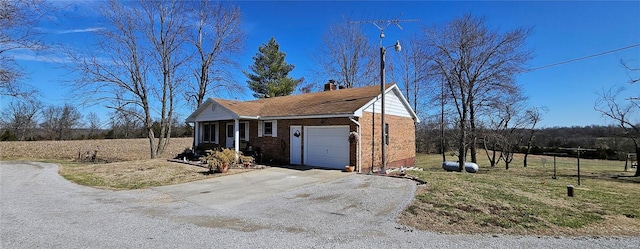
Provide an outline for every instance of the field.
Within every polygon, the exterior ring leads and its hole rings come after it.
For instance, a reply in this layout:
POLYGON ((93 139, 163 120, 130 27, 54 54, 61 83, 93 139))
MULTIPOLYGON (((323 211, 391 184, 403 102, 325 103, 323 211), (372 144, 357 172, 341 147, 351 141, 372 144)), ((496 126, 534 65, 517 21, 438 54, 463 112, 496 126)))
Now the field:
MULTIPOLYGON (((640 179, 626 176, 633 175, 635 168, 624 173, 624 162, 616 161, 581 160, 581 185, 577 186, 577 160, 573 158, 557 158, 557 179, 553 179, 553 157, 539 156, 530 156, 528 168, 523 168, 521 155, 515 159, 509 170, 504 170, 504 164, 500 164, 494 168, 486 167, 488 161, 479 155, 480 172, 475 174, 452 172, 445 172, 441 167, 441 155, 418 155, 418 166, 424 168, 423 172, 417 171, 409 173, 429 182, 426 186, 419 189, 415 200, 398 218, 401 223, 421 229, 449 233, 491 233, 514 234, 550 235, 636 236, 640 236, 640 179), (575 197, 567 197, 567 185, 575 185, 575 197)), ((452 156, 449 160, 455 160, 452 156)))
MULTIPOLYGON (((504 170, 504 163, 490 169, 484 154, 479 154, 480 171, 475 174, 443 171, 441 167, 441 155, 417 154, 417 165, 425 171, 410 171, 411 175, 428 182, 426 186, 419 187, 414 201, 397 217, 400 223, 419 229, 447 233, 474 234, 478 233, 499 234, 625 236, 640 236, 640 178, 627 177, 633 175, 635 168, 624 173, 624 161, 581 160, 581 185, 577 185, 577 167, 575 158, 557 158, 557 179, 552 179, 554 165, 553 157, 541 156, 530 156, 529 167, 523 168, 521 154, 517 156, 509 170, 504 170), (567 185, 575 185, 575 197, 567 197, 567 185)), ((186 182, 221 176, 225 174, 208 174, 206 169, 160 159, 149 160, 148 140, 143 139, 123 140, 44 141, 36 142, 0 142, 0 160, 29 160, 55 162, 61 165, 59 173, 67 179, 83 185, 109 189, 134 189, 186 182), (88 152, 92 153, 97 150, 97 163, 82 163, 74 161, 88 152)), ((171 158, 191 145, 191 138, 173 138, 163 158, 171 158)), ((240 173, 246 170, 232 169, 230 173, 240 173)))
MULTIPOLYGON (((192 138, 173 138, 164 154, 162 159, 149 159, 149 144, 147 139, 96 140, 48 141, 26 142, 0 142, 0 160, 28 160, 54 162, 60 165, 59 173, 67 179, 79 184, 98 188, 119 190, 124 189, 136 189, 194 181, 220 176, 223 174, 209 174, 207 169, 180 163, 169 162, 165 158, 171 158, 191 146, 192 138), (83 162, 77 162, 78 153, 83 160, 88 151, 91 156, 97 149, 97 163, 83 162)), ((228 174, 232 174, 247 171, 246 169, 230 169, 228 174)))
MULTIPOLYGON (((116 140, 80 140, 58 141, 20 141, 0 142, 0 160, 76 160, 78 156, 85 157, 87 152, 91 155, 97 150, 97 161, 106 162, 141 160, 150 158, 149 139, 118 139, 116 140)), ((186 148, 190 148, 193 138, 172 138, 162 157, 167 158, 171 158, 180 153, 186 148)))

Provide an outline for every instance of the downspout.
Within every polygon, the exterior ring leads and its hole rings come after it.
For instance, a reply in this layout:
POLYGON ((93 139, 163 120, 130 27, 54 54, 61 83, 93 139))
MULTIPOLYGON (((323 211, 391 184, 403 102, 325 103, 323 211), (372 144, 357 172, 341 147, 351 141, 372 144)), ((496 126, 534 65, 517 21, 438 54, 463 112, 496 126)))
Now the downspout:
POLYGON ((357 156, 357 171, 358 173, 362 173, 361 170, 361 160, 362 156, 361 151, 361 127, 359 122, 355 120, 353 116, 349 117, 349 119, 357 125, 358 141, 357 140, 358 144, 357 151, 358 149, 357 156))

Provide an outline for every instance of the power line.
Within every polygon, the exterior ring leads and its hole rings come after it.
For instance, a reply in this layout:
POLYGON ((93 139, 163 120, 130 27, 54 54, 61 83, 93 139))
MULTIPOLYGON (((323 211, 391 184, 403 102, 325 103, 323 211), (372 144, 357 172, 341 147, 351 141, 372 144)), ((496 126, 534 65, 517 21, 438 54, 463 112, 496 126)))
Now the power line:
POLYGON ((624 47, 603 52, 586 56, 569 60, 555 63, 543 66, 530 69, 528 69, 524 72, 530 72, 535 71, 541 69, 552 67, 577 61, 599 56, 624 50, 631 48, 640 46, 640 43, 636 44, 624 47))

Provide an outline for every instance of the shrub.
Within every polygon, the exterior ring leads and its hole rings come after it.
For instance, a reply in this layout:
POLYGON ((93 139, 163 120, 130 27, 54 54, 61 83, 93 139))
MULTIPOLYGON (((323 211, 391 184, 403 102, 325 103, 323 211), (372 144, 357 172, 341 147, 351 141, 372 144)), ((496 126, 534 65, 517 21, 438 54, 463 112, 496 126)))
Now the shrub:
POLYGON ((205 161, 209 167, 209 171, 213 171, 214 167, 218 172, 224 173, 226 170, 224 169, 229 167, 229 165, 236 162, 236 154, 233 150, 229 149, 223 149, 222 151, 212 150, 207 150, 207 155, 200 158, 201 161, 205 161))

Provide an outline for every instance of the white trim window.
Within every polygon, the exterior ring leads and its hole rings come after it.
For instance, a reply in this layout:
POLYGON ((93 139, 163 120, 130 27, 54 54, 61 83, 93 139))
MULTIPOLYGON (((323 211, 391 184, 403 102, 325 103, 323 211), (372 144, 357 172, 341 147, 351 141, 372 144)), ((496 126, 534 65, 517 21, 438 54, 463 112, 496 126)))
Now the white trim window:
MULTIPOLYGON (((247 122, 239 122, 239 130, 240 140, 243 141, 249 141, 249 123, 247 122)), ((227 126, 227 139, 233 139, 234 135, 234 123, 227 123, 226 128, 227 126)))
POLYGON ((203 143, 218 143, 218 124, 214 122, 203 122, 202 124, 201 122, 200 137, 200 142, 203 143))
POLYGON ((260 121, 259 124, 258 131, 258 135, 259 137, 266 136, 277 137, 277 121, 275 120, 270 120, 266 121, 260 121))

